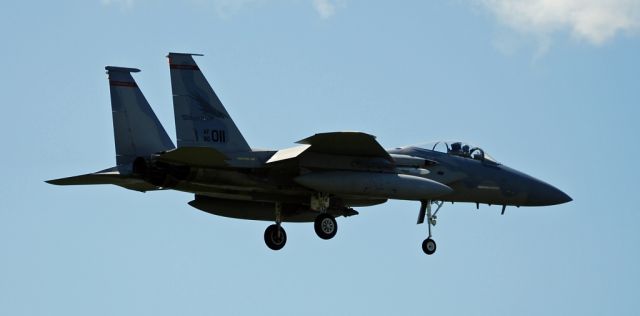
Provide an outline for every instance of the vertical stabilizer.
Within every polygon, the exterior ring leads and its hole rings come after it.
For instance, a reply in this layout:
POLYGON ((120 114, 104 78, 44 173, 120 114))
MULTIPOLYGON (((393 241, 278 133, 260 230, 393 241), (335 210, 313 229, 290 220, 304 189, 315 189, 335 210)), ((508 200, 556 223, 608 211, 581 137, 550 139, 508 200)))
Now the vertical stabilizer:
POLYGON ((214 148, 224 153, 243 152, 251 151, 251 149, 195 62, 191 54, 169 53, 169 59, 177 139, 177 147, 207 147, 214 148))
POLYGON ((117 163, 118 169, 121 173, 130 173, 132 162, 138 157, 147 157, 151 154, 176 148, 131 75, 132 72, 139 72, 139 69, 106 66, 110 88, 112 110, 117 163))

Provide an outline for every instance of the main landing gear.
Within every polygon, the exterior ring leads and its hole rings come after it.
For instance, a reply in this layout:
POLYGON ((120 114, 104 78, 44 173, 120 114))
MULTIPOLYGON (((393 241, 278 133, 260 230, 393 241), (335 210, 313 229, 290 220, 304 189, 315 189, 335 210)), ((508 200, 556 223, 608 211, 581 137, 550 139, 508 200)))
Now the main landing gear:
POLYGON ((431 227, 436 225, 437 213, 443 205, 445 201, 421 201, 421 205, 418 219, 416 224, 422 224, 426 216, 428 227, 428 236, 422 243, 422 249, 426 255, 430 255, 436 252, 436 243, 432 238, 431 227), (431 204, 435 204, 437 206, 436 210, 432 214, 431 204))
POLYGON ((275 203, 275 211, 276 223, 271 225, 266 228, 264 235, 264 239, 267 246, 271 249, 276 251, 281 249, 285 246, 287 238, 285 230, 281 227, 282 215, 281 216, 282 207, 280 203, 275 203))
POLYGON ((270 249, 275 250, 279 250, 283 248, 286 243, 287 238, 285 230, 278 224, 273 224, 268 226, 264 234, 264 239, 266 244, 270 249))
MULTIPOLYGON (((331 239, 336 235, 338 226, 335 217, 327 212, 329 205, 329 195, 318 194, 313 196, 312 196, 310 205, 312 210, 320 212, 314 221, 314 229, 319 238, 326 240, 331 239)), ((282 207, 281 203, 275 203, 275 213, 276 223, 267 227, 264 234, 264 239, 267 246, 268 247, 273 250, 280 250, 285 246, 287 238, 285 230, 281 227, 282 219, 282 207)), ((356 214, 358 213, 352 210, 350 210, 356 214)))
POLYGON ((322 239, 327 240, 332 238, 336 235, 337 231, 337 223, 334 216, 327 213, 327 211, 330 205, 330 199, 329 195, 321 193, 316 194, 311 196, 310 207, 312 210, 320 212, 320 213, 316 218, 314 222, 314 229, 317 235, 322 239))
MULTIPOLYGON (((322 239, 327 240, 333 238, 337 232, 337 223, 334 216, 326 213, 322 213, 314 220, 314 229, 317 235, 322 239)), ((273 250, 280 250, 285 246, 287 239, 286 233, 280 222, 277 221, 276 224, 273 224, 267 227, 264 234, 264 239, 267 246, 268 247, 273 250)))
POLYGON ((314 229, 317 235, 322 239, 327 240, 332 238, 336 235, 337 231, 337 223, 335 219, 332 215, 326 213, 322 213, 317 216, 314 222, 314 229))

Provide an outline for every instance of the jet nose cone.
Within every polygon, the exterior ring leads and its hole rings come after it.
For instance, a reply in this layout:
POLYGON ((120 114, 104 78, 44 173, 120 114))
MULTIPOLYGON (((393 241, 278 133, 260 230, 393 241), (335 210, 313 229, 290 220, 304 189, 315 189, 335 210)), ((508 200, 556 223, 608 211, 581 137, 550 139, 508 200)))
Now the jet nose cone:
POLYGON ((547 194, 548 194, 548 200, 547 198, 548 205, 553 205, 566 203, 572 201, 572 198, 568 195, 562 191, 554 187, 551 187, 547 194))
POLYGON ((527 201, 530 206, 544 206, 561 204, 566 203, 572 201, 572 198, 565 193, 558 189, 550 185, 543 182, 539 182, 530 192, 527 201))

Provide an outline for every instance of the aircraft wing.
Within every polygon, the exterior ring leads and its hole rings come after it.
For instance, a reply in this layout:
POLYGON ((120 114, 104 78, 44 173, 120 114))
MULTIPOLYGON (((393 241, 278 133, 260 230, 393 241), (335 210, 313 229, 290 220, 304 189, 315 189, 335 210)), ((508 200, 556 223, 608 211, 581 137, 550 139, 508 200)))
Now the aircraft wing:
POLYGON ((359 157, 369 159, 380 159, 383 161, 392 162, 393 160, 387 151, 375 140, 375 136, 360 132, 331 132, 327 133, 320 133, 296 142, 301 145, 289 148, 278 150, 267 162, 268 164, 301 157, 310 155, 315 157, 330 164, 336 163, 336 157, 351 157, 342 160, 348 160, 346 164, 351 164, 354 157, 359 157), (330 157, 332 159, 325 159, 330 157))
POLYGON ((375 136, 360 132, 330 132, 328 133, 320 133, 299 141, 296 143, 311 145, 304 151, 323 154, 353 156, 361 156, 373 158, 382 158, 386 160, 393 161, 388 152, 375 140, 375 136))
POLYGON ((128 189, 142 192, 154 190, 159 190, 159 188, 142 180, 125 176, 119 173, 116 167, 93 173, 44 181, 50 184, 59 185, 87 185, 110 184, 117 185, 128 189))

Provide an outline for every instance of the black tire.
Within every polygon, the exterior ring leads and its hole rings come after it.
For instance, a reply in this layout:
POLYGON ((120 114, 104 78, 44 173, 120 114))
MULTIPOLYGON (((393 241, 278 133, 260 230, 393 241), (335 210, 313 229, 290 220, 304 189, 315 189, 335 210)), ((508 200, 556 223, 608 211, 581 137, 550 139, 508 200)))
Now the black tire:
POLYGON ((281 227, 274 224, 267 227, 264 234, 264 239, 267 246, 271 249, 276 251, 281 249, 285 246, 287 238, 285 230, 281 227))
POLYGON ((314 229, 317 235, 322 239, 328 240, 332 238, 336 235, 338 227, 335 218, 331 214, 322 213, 315 218, 314 225, 314 229))
POLYGON ((426 255, 432 255, 436 250, 436 244, 434 240, 430 238, 428 238, 424 240, 422 244, 422 249, 426 255))

